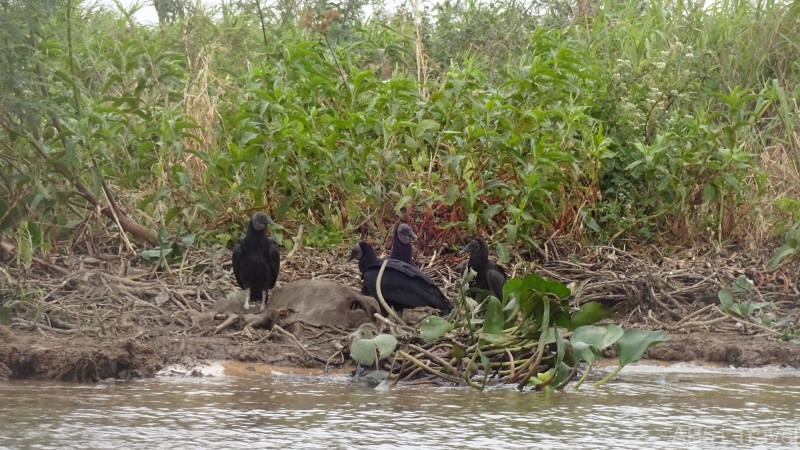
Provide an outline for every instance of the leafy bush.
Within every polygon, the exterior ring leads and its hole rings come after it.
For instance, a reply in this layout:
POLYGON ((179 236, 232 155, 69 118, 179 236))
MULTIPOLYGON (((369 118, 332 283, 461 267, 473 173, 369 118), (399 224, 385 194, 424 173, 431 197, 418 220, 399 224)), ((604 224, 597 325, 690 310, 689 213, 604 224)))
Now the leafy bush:
POLYGON ((547 10, 537 15, 516 13, 514 4, 442 4, 431 14, 420 10, 419 35, 410 12, 383 13, 368 20, 358 13, 361 3, 280 4, 274 12, 225 4, 218 15, 174 3, 161 26, 147 27, 129 21, 129 11, 84 10, 39 0, 11 3, 0 12, 3 82, 0 97, 0 230, 17 230, 23 222, 42 231, 41 244, 59 239, 88 222, 89 212, 98 209, 112 227, 120 226, 155 248, 197 231, 198 239, 230 244, 250 211, 265 208, 282 224, 308 224, 307 244, 324 246, 337 243, 346 231, 383 226, 404 210, 448 240, 482 230, 511 245, 535 246, 539 234, 557 232, 607 241, 631 233, 648 240, 668 235, 686 238, 710 231, 720 241, 747 231, 746 215, 763 211, 752 206, 769 191, 757 157, 768 144, 796 152, 797 34, 797 5, 715 4, 711 9, 688 3, 614 3, 588 11, 547 10), (778 44, 758 31, 776 23, 787 37, 778 44))

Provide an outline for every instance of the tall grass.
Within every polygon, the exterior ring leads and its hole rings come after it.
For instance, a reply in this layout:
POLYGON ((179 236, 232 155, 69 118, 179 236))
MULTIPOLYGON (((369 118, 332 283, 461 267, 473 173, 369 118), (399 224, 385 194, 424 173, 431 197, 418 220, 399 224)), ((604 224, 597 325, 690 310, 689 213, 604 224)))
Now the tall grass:
MULTIPOLYGON (((359 3, 310 7, 282 2, 277 9, 223 5, 217 12, 191 8, 171 22, 148 28, 131 21, 130 12, 86 9, 74 4, 12 1, 0 9, 3 81, 0 96, 0 232, 26 237, 44 250, 66 235, 75 238, 99 225, 90 211, 106 212, 105 226, 126 226, 125 215, 155 233, 137 235, 153 244, 198 231, 204 240, 229 245, 249 210, 265 208, 283 225, 307 224, 307 245, 336 245, 351 231, 383 230, 404 213, 413 218, 429 243, 443 243, 481 232, 514 246, 531 246, 556 233, 599 242, 622 239, 662 243, 714 241, 721 245, 758 243, 798 219, 789 213, 796 208, 800 166, 797 114, 800 6, 782 2, 649 2, 553 3, 535 10, 513 1, 489 7, 479 3, 445 4, 423 11, 418 36, 411 12, 399 10, 365 18, 357 14, 359 3)), ((278 241, 290 238, 278 229, 278 241)))

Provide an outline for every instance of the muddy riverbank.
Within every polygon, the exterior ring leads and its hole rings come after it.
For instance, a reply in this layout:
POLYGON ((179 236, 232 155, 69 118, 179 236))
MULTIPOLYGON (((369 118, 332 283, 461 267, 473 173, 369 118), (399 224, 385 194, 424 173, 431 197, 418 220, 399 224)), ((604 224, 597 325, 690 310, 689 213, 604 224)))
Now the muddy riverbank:
MULTIPOLYGON (((168 330, 151 329, 145 334, 122 336, 111 339, 80 337, 54 337, 32 332, 0 326, 0 380, 38 380, 94 382, 109 378, 122 379, 155 377, 156 372, 169 365, 178 365, 189 370, 203 362, 225 360, 260 363, 288 367, 322 367, 325 365, 309 358, 289 342, 273 341, 258 342, 245 338, 226 336, 177 336, 168 330)), ((322 349, 310 345, 310 350, 322 353, 322 349)), ((338 360, 332 362, 332 366, 338 365, 338 360)))
MULTIPOLYGON (((89 382, 112 378, 152 377, 161 368, 177 363, 188 369, 203 361, 229 360, 298 368, 353 367, 347 351, 347 335, 366 318, 372 318, 375 307, 349 294, 337 294, 325 287, 304 299, 312 302, 297 313, 288 302, 283 309, 290 317, 276 333, 254 325, 246 311, 229 308, 219 315, 221 301, 236 304, 235 295, 241 294, 230 272, 229 254, 213 254, 197 249, 180 268, 162 272, 147 262, 118 255, 92 255, 53 256, 47 260, 34 259, 29 272, 12 265, 2 266, 8 282, 0 291, 0 322, 11 326, 0 325, 0 379, 23 379, 89 382)), ((689 252, 664 256, 630 252, 609 247, 583 247, 564 242, 543 256, 512 254, 507 272, 516 278, 532 272, 572 287, 572 308, 590 302, 599 302, 615 311, 614 321, 624 328, 663 329, 670 339, 650 349, 645 358, 671 362, 705 362, 737 367, 788 366, 800 369, 800 345, 776 340, 780 335, 797 341, 796 328, 800 322, 799 281, 794 272, 782 270, 767 272, 763 268, 770 252, 725 254, 689 252), (735 303, 761 305, 744 317, 721 304, 718 294, 744 277, 750 282, 749 291, 735 293, 735 303)), ((297 280, 313 279, 360 290, 360 275, 355 264, 345 262, 349 249, 346 245, 329 253, 306 248, 285 258, 278 281, 279 289, 297 280)), ((459 297, 461 255, 446 251, 430 258, 418 255, 419 265, 453 301, 459 297)), ((269 303, 274 307, 279 297, 273 292, 269 303)), ((419 323, 424 313, 409 323, 419 323)), ((614 358, 613 350, 604 355, 614 358)))
MULTIPOLYGON (((306 368, 324 368, 325 364, 312 359, 289 341, 254 341, 245 337, 227 336, 178 336, 168 330, 150 330, 145 334, 122 336, 111 339, 80 337, 52 337, 40 333, 0 326, 0 380, 43 380, 89 382, 111 378, 124 379, 153 377, 159 371, 170 365, 177 365, 190 372, 194 366, 212 361, 229 360, 242 362, 261 363, 279 367, 306 368)), ((737 367, 787 366, 800 369, 800 346, 788 343, 772 341, 764 337, 699 332, 686 334, 672 333, 669 340, 649 350, 646 358, 668 362, 702 362, 737 367)), ((316 354, 335 353, 336 349, 332 344, 327 347, 306 343, 308 350, 316 354)), ((341 358, 335 358, 328 367, 340 369, 351 367, 352 362, 348 360, 341 364, 341 358)))

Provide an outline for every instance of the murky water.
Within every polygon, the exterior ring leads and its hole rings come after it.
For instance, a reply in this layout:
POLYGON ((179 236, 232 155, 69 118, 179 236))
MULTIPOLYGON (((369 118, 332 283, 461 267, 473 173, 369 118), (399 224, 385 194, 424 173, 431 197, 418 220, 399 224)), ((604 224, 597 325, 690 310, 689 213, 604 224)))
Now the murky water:
POLYGON ((551 395, 521 393, 510 387, 495 388, 482 393, 465 388, 397 387, 383 393, 339 375, 323 377, 273 374, 244 377, 171 378, 87 385, 23 382, 0 385, 0 448, 289 448, 359 448, 382 449, 457 448, 590 448, 637 449, 800 448, 800 379, 796 372, 700 371, 692 373, 625 370, 621 380, 595 390, 591 385, 551 395))

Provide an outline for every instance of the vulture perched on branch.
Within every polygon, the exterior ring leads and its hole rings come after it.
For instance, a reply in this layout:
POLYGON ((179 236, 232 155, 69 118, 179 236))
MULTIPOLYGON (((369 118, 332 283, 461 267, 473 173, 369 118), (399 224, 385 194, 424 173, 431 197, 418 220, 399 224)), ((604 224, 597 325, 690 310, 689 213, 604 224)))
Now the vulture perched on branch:
POLYGON ((248 310, 250 301, 261 301, 261 310, 264 310, 268 299, 268 291, 275 286, 280 267, 280 255, 276 241, 266 234, 267 225, 275 225, 274 221, 266 214, 262 212, 256 212, 251 218, 246 235, 236 246, 233 253, 233 269, 238 285, 243 289, 249 289, 249 297, 243 307, 248 310))
MULTIPOLYGON (((405 308, 428 307, 436 308, 447 314, 452 310, 452 306, 432 279, 422 272, 416 267, 399 260, 388 259, 381 282, 381 292, 386 303, 400 314, 405 308)), ((359 242, 352 250, 349 260, 356 259, 366 287, 370 295, 377 299, 377 278, 384 260, 378 258, 372 246, 365 242, 359 242)))
POLYGON ((502 267, 489 260, 489 249, 484 239, 476 237, 467 244, 459 253, 470 253, 468 266, 477 273, 474 282, 475 287, 481 289, 488 290, 498 299, 502 300, 502 293, 504 284, 507 280, 507 276, 502 267))

